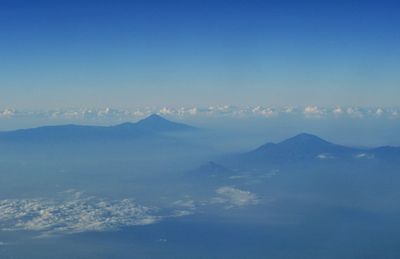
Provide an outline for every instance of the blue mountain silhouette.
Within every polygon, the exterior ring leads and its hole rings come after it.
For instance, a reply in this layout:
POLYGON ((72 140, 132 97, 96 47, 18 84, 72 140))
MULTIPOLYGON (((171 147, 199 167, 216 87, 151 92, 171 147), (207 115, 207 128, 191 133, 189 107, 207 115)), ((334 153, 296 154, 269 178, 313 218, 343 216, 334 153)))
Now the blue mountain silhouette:
POLYGON ((160 116, 154 114, 146 118, 135 123, 125 123, 113 126, 95 126, 73 125, 47 126, 35 128, 4 132, 0 132, 0 141, 17 141, 21 142, 26 141, 54 141, 77 140, 81 141, 86 140, 97 140, 101 139, 105 140, 118 139, 127 139, 160 134, 170 132, 177 132, 194 130, 195 128, 185 124, 173 122, 163 118, 160 116))

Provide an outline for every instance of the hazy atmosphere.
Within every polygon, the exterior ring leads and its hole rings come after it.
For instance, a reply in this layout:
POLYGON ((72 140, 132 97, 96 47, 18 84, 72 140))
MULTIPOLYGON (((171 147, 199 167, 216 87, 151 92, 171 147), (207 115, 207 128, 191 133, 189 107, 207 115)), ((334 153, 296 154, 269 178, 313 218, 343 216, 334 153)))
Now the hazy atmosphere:
POLYGON ((164 1, 84 0, 0 0, 0 186, 0 258, 69 258, 194 258, 351 259, 400 258, 399 190, 400 182, 400 17, 400 4, 395 1, 348 1, 168 0, 164 1))

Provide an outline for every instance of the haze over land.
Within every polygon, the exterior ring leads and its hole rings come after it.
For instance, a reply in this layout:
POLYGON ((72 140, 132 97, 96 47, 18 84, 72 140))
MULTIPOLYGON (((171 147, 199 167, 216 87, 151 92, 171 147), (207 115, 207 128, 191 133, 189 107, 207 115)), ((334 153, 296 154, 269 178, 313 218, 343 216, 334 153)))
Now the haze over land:
MULTIPOLYGON (((358 241, 363 246, 369 246, 376 238, 387 234, 400 210, 393 197, 398 196, 400 147, 348 147, 332 143, 311 134, 302 133, 278 143, 259 143, 257 148, 239 152, 223 152, 216 147, 210 130, 171 121, 155 114, 135 123, 125 123, 113 126, 65 125, 0 132, 1 176, 2 189, 0 197, 0 234, 2 245, 0 252, 4 255, 27 256, 22 250, 17 252, 18 247, 28 247, 38 242, 44 247, 60 241, 58 251, 40 250, 39 254, 66 258, 74 255, 63 251, 76 242, 84 242, 87 235, 104 232, 104 242, 121 242, 128 248, 128 243, 118 239, 118 233, 134 237, 144 228, 151 232, 151 236, 134 241, 140 247, 149 245, 161 253, 157 257, 172 258, 179 255, 192 257, 195 252, 201 258, 210 252, 193 247, 196 237, 191 235, 202 235, 197 224, 206 224, 209 234, 225 239, 227 234, 225 227, 239 227, 247 229, 257 226, 259 231, 230 233, 229 244, 242 244, 235 249, 220 248, 217 252, 225 256, 241 258, 256 247, 259 258, 268 255, 284 259, 291 253, 314 257, 315 253, 305 250, 308 245, 297 247, 298 235, 306 243, 313 243, 320 255, 331 254, 332 258, 345 255, 372 259, 379 251, 372 247, 360 253, 357 247, 346 245, 331 235, 330 229, 351 226, 341 234, 358 241), (278 246, 264 246, 276 238, 288 244, 284 253, 278 246), (182 224, 194 239, 183 242, 181 234, 174 229, 181 228, 182 224), (170 251, 170 245, 182 245, 186 242, 191 248, 187 251, 170 251), (247 235, 255 235, 259 243, 243 243, 247 235), (371 233, 370 224, 380 224, 371 233), (317 238, 321 233, 325 233, 324 239, 317 238), (335 247, 339 244, 344 247, 338 251, 335 247), (337 245, 326 247, 326 242, 337 245), (295 235, 299 228, 306 229, 295 235), (319 220, 310 223, 310 218, 319 220)), ((378 244, 388 249, 388 258, 396 258, 398 251, 388 239, 381 239, 378 244)), ((110 253, 128 259, 132 254, 129 250, 117 253, 112 247, 110 253)), ((213 237, 209 242, 202 243, 211 248, 213 237)), ((86 243, 93 249, 98 245, 86 243)), ((391 234, 394 240, 397 234, 391 234)))
POLYGON ((0 259, 7 259, 90 259, 129 258, 249 259, 400 259, 400 86, 400 2, 393 0, 370 1, 342 0, 318 1, 304 0, 0 0, 0 259))

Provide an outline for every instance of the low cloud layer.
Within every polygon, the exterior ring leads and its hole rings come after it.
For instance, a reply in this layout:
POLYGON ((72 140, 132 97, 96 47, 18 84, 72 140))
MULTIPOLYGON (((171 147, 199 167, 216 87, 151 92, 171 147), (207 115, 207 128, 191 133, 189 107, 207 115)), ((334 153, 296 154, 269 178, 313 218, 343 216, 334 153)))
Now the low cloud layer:
MULTIPOLYGON (((132 199, 112 200, 99 198, 91 196, 87 196, 83 193, 72 190, 63 193, 62 198, 54 199, 12 199, 0 200, 0 230, 5 231, 34 231, 40 233, 40 236, 49 236, 63 234, 71 234, 92 231, 110 231, 125 227, 154 224, 166 218, 179 217, 191 215, 195 213, 198 207, 218 204, 227 209, 259 204, 259 199, 255 194, 232 187, 226 186, 216 189, 216 196, 205 202, 197 202, 189 197, 173 202, 169 209, 164 209, 152 208, 141 205, 132 199)), ((5 244, 0 242, 0 246, 5 244)))
POLYGON ((156 210, 148 207, 143 206, 131 199, 117 200, 109 200, 92 197, 84 197, 79 193, 72 193, 65 199, 12 199, 0 201, 0 229, 9 231, 22 230, 38 231, 44 235, 67 233, 76 233, 88 231, 101 231, 114 230, 124 226, 147 225, 160 221, 161 217, 156 215, 156 210))
POLYGON ((0 119, 6 120, 15 119, 42 119, 51 120, 82 121, 102 122, 111 121, 130 121, 140 119, 154 113, 164 116, 179 118, 185 118, 198 116, 213 117, 260 117, 269 118, 283 116, 291 116, 302 117, 307 119, 336 118, 340 117, 357 119, 364 118, 377 118, 400 119, 400 107, 389 108, 375 107, 331 107, 309 106, 298 107, 286 106, 281 107, 263 106, 242 106, 216 105, 218 106, 200 107, 144 107, 133 109, 116 109, 108 107, 101 109, 80 108, 74 109, 66 109, 42 111, 26 111, 7 108, 0 111, 0 119))
POLYGON ((228 186, 224 186, 217 189, 216 192, 217 196, 212 199, 211 203, 224 205, 224 207, 228 209, 237 207, 241 207, 258 204, 260 201, 258 197, 254 194, 248 191, 241 190, 233 187, 228 186))

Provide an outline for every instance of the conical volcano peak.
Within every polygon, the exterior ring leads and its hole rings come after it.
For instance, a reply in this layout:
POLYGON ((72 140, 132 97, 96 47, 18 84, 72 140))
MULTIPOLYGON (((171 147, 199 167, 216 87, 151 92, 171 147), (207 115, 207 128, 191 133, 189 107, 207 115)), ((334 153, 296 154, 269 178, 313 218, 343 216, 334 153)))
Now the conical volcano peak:
POLYGON ((317 145, 315 144, 322 145, 329 145, 333 144, 329 142, 325 140, 324 140, 319 137, 318 136, 306 133, 302 133, 283 141, 280 143, 278 144, 289 145, 287 144, 294 145, 317 145))
POLYGON ((168 120, 159 115, 155 114, 152 114, 147 117, 137 122, 138 125, 157 125, 164 124, 175 123, 173 122, 168 120))
POLYGON ((147 117, 139 121, 138 123, 157 122, 169 122, 168 120, 164 118, 157 114, 152 114, 147 117))
POLYGON ((173 122, 162 117, 162 116, 155 114, 151 114, 151 115, 143 119, 136 123, 137 126, 151 130, 181 130, 190 129, 193 127, 184 124, 173 122))
POLYGON ((155 113, 153 114, 152 114, 143 120, 162 120, 166 121, 166 119, 159 115, 155 113))

